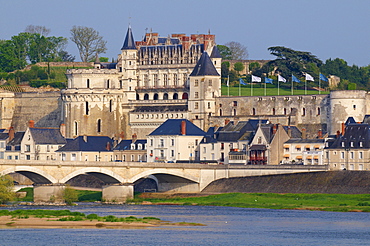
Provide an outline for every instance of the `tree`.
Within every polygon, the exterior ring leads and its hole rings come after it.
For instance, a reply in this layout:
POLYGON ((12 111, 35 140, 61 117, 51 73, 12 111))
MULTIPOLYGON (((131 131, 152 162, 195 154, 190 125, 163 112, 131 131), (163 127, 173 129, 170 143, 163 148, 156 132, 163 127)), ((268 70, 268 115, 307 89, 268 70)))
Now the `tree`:
POLYGON ((236 62, 234 65, 234 70, 238 72, 238 74, 245 69, 245 67, 242 62, 236 62))
POLYGON ((13 190, 14 184, 12 179, 10 176, 6 175, 7 176, 0 176, 0 204, 3 204, 13 200, 15 197, 15 193, 13 190))
POLYGON ((223 78, 227 78, 229 74, 230 62, 226 61, 227 62, 222 62, 221 65, 221 77, 223 78))
POLYGON ((107 51, 106 44, 106 40, 105 42, 101 36, 100 36, 98 31, 94 30, 93 28, 78 26, 73 26, 73 27, 70 31, 72 36, 71 39, 76 44, 79 51, 81 60, 84 62, 91 61, 89 60, 94 60, 96 54, 105 53, 106 49, 107 51))
POLYGON ((261 67, 260 65, 261 64, 257 62, 253 62, 249 64, 249 71, 253 72, 261 67))
POLYGON ((42 36, 48 36, 51 30, 47 28, 44 26, 40 26, 28 25, 25 30, 25 32, 29 33, 34 34, 34 33, 39 34, 42 36))
POLYGON ((241 60, 246 59, 248 58, 248 54, 247 49, 245 46, 238 42, 232 41, 225 44, 229 49, 231 53, 231 60, 241 60))
POLYGON ((217 45, 217 47, 219 51, 222 58, 222 59, 227 60, 231 60, 232 58, 232 56, 230 48, 224 45, 217 45))
POLYGON ((66 186, 63 193, 63 197, 65 201, 68 205, 72 205, 74 203, 72 202, 78 201, 78 195, 77 191, 69 186, 66 186))

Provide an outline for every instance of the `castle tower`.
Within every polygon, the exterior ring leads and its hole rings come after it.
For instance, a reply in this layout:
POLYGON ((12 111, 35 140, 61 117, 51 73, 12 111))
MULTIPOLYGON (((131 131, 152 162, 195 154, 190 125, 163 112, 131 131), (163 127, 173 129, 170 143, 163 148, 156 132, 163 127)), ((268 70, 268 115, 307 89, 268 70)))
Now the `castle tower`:
POLYGON ((221 75, 221 69, 222 57, 217 47, 217 45, 214 45, 212 51, 211 55, 210 57, 218 73, 221 75))
POLYGON ((220 75, 216 69, 214 65, 207 52, 203 52, 203 53, 191 74, 190 75, 190 93, 188 103, 189 113, 190 119, 192 119, 194 124, 195 124, 202 129, 208 129, 209 125, 209 119, 215 112, 215 98, 221 96, 221 86, 220 75))

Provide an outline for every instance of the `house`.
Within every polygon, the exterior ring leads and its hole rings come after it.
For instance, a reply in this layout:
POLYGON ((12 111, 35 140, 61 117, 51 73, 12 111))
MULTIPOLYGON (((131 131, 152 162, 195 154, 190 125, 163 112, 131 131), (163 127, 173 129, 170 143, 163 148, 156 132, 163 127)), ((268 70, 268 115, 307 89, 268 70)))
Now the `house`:
POLYGON ((56 160, 56 156, 55 151, 67 143, 66 139, 63 137, 59 128, 34 128, 34 123, 32 120, 29 122, 29 126, 25 132, 23 137, 21 141, 20 159, 25 160, 56 160))
POLYGON ((58 160, 65 161, 114 161, 113 154, 114 141, 110 138, 106 136, 88 136, 79 136, 72 140, 70 140, 62 147, 55 152, 58 154, 58 160))
MULTIPOLYGON (((370 157, 370 128, 369 124, 363 123, 348 123, 341 135, 338 131, 335 139, 327 142, 324 151, 324 164, 329 165, 329 170, 370 170, 370 165, 368 161, 370 157)), ((364 121, 367 120, 366 116, 364 121)))
POLYGON ((127 162, 125 161, 136 162, 146 162, 147 158, 147 147, 146 149, 147 140, 145 139, 136 139, 136 135, 133 135, 133 139, 129 140, 122 140, 115 146, 113 150, 114 156, 114 160, 116 161, 120 161, 127 162))
POLYGON ((5 159, 6 157, 5 158, 6 145, 8 141, 9 136, 8 133, 4 132, 3 129, 0 129, 0 159, 5 159))
POLYGON ((292 138, 284 143, 283 148, 284 146, 284 153, 283 157, 282 164, 293 164, 314 165, 324 165, 323 158, 323 150, 325 146, 325 139, 322 138, 312 139, 292 138))
POLYGON ((199 161, 199 144, 205 135, 206 133, 187 119, 169 119, 147 136, 147 148, 148 162, 190 162, 199 161))
POLYGON ((25 132, 15 132, 13 127, 12 126, 9 130, 8 134, 9 134, 8 142, 6 146, 5 158, 9 160, 16 160, 20 159, 21 151, 21 142, 24 136, 25 132))

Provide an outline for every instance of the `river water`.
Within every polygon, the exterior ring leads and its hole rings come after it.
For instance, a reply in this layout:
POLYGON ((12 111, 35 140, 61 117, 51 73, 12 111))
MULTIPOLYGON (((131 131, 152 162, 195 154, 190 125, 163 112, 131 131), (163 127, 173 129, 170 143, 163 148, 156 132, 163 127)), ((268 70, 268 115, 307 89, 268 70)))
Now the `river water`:
POLYGON ((79 245, 216 245, 345 245, 370 245, 370 213, 349 213, 291 210, 277 210, 221 207, 132 205, 112 206, 104 206, 88 204, 71 207, 18 207, 14 209, 67 209, 88 214, 95 213, 101 216, 112 215, 121 217, 132 216, 140 217, 151 216, 174 222, 193 222, 206 224, 208 226, 171 226, 121 230, 115 229, 21 229, 14 228, 0 229, 0 245, 79 245))

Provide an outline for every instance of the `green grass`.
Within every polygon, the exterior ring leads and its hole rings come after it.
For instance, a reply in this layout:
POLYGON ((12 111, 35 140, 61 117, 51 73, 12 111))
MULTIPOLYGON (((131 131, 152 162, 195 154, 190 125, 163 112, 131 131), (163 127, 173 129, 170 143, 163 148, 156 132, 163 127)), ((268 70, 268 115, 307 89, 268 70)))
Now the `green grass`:
MULTIPOLYGON (((76 191, 78 195, 78 201, 81 202, 88 202, 101 201, 102 197, 102 192, 100 191, 80 190, 76 190, 76 191)), ((17 201, 32 202, 33 200, 33 188, 31 187, 27 188, 23 188, 20 190, 18 191, 23 192, 27 192, 27 193, 26 197, 22 198, 18 198, 17 201)))
MULTIPOLYGON (((292 95, 290 86, 280 86, 280 88, 278 91, 277 85, 266 84, 266 95, 269 96, 277 96, 279 91, 279 95, 292 95)), ((265 93, 264 84, 254 84, 253 87, 253 96, 265 96, 265 93)), ((240 88, 240 96, 252 96, 250 84, 247 85, 241 85, 240 88)), ((232 96, 239 96, 239 86, 235 85, 237 86, 230 86, 229 89, 229 95, 232 96)), ((292 94, 297 95, 305 95, 305 91, 301 86, 298 90, 295 86, 292 94)), ((228 87, 223 85, 222 84, 221 92, 222 90, 222 95, 227 96, 228 94, 228 87)), ((307 94, 310 95, 315 95, 319 94, 319 91, 315 90, 307 90, 307 94)), ((329 91, 321 91, 320 94, 329 94, 329 91)))
POLYGON ((280 209, 303 209, 310 210, 333 211, 339 211, 343 212, 354 211, 370 212, 370 194, 287 194, 265 193, 224 193, 226 194, 213 195, 201 197, 193 197, 166 199, 157 199, 135 197, 134 202, 140 203, 145 200, 154 203, 170 203, 187 205, 214 206, 227 206, 234 207, 257 208, 280 209))

